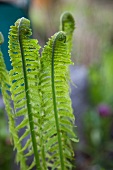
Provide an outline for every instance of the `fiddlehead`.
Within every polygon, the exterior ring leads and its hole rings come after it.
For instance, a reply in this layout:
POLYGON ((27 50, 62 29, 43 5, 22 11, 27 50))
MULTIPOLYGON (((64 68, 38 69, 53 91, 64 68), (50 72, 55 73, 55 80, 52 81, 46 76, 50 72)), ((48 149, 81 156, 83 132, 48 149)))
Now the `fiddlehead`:
POLYGON ((60 30, 64 31, 66 35, 67 39, 66 38, 67 43, 67 47, 69 52, 71 52, 72 46, 72 38, 75 27, 75 22, 73 16, 68 12, 64 12, 61 17, 60 22, 60 30))

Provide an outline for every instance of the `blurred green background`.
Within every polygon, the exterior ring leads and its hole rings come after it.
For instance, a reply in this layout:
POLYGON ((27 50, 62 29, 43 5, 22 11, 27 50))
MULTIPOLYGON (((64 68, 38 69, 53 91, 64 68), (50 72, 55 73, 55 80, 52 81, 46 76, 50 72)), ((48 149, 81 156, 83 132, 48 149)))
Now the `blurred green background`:
MULTIPOLYGON (((113 0, 50 0, 32 0, 30 6, 29 11, 29 15, 31 20, 33 31, 33 37, 39 39, 39 44, 43 46, 49 37, 53 35, 59 28, 59 19, 61 14, 65 11, 71 12, 75 19, 76 24, 76 28, 74 34, 73 40, 72 59, 76 66, 84 66, 87 71, 87 80, 88 86, 87 91, 88 107, 83 112, 79 123, 82 124, 82 138, 78 144, 74 145, 75 155, 74 165, 77 167, 73 169, 80 170, 113 170, 113 0)), ((12 153, 13 149, 7 128, 7 120, 4 114, 4 110, 2 107, 0 110, 0 170, 14 170, 11 168, 12 160, 12 153)), ((80 135, 80 130, 78 130, 78 138, 80 135)), ((79 115, 79 109, 78 112, 79 115)))

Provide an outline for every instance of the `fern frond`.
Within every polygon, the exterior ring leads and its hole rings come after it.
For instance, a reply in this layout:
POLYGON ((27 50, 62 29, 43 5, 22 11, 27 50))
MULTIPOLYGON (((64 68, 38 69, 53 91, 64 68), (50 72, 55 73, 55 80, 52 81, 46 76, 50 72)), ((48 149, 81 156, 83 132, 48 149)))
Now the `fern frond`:
POLYGON ((49 163, 52 163, 52 169, 60 169, 62 170, 71 169, 72 166, 70 162, 73 156, 73 152, 71 144, 71 139, 74 139, 76 142, 76 136, 74 132, 73 133, 74 120, 74 116, 72 112, 71 101, 69 95, 69 73, 68 68, 70 64, 72 64, 68 50, 67 51, 66 37, 65 33, 61 31, 56 34, 52 37, 44 48, 42 53, 41 62, 40 83, 41 88, 42 98, 44 117, 45 120, 43 124, 43 130, 45 134, 44 137, 46 152, 50 153, 50 156, 48 160, 49 163))
MULTIPOLYGON (((32 163, 28 169, 32 169, 33 166, 35 166, 40 170, 41 168, 41 163, 39 156, 40 152, 39 151, 40 149, 39 142, 40 126, 40 102, 39 91, 38 87, 39 81, 38 76, 39 78, 39 69, 40 65, 39 56, 39 48, 38 41, 34 39, 30 39, 30 37, 32 33, 30 27, 30 21, 24 18, 20 18, 15 24, 15 25, 10 27, 9 40, 9 53, 11 60, 11 61, 13 68, 9 73, 10 77, 11 91, 11 96, 14 103, 14 108, 15 112, 14 116, 15 120, 19 117, 23 118, 19 125, 17 125, 16 129, 18 132, 22 129, 24 128, 25 130, 23 134, 20 138, 18 142, 19 143, 21 144, 24 139, 27 138, 27 141, 23 148, 24 149, 18 150, 18 154, 22 152, 27 155, 30 156, 34 153, 34 159, 32 163)), ((23 170, 22 167, 20 168, 23 170)))
POLYGON ((68 48, 67 48, 70 54, 72 47, 72 38, 75 27, 75 22, 73 16, 72 17, 71 13, 67 12, 64 12, 61 17, 60 22, 60 30, 65 32, 66 36, 66 40, 68 48))
MULTIPOLYGON (((9 123, 8 121, 9 125, 9 128, 11 136, 12 137, 13 135, 13 138, 14 144, 17 149, 17 150, 21 150, 22 148, 20 144, 19 142, 18 144, 19 139, 18 134, 16 130, 16 128, 14 118, 13 110, 11 106, 11 101, 10 90, 9 75, 7 70, 6 67, 3 57, 1 50, 0 53, 0 82, 1 88, 3 99, 5 106, 6 111, 8 115, 9 123)), ((20 161, 21 163, 21 165, 22 169, 26 169, 27 167, 25 162, 25 158, 21 152, 19 153, 18 154, 17 161, 20 161)), ((3 37, 1 33, 0 34, 0 44, 4 43, 3 42, 3 37)))

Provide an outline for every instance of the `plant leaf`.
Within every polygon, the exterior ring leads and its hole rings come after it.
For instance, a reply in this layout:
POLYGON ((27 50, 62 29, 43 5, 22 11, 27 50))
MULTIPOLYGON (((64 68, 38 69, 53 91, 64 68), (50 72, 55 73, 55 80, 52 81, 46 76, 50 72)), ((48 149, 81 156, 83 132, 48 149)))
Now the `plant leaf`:
MULTIPOLYGON (((22 118, 22 121, 17 125, 16 130, 20 131, 20 130, 24 128, 24 132, 20 138, 21 140, 18 141, 18 145, 20 142, 20 145, 26 136, 26 140, 27 139, 26 143, 22 149, 17 151, 19 155, 22 151, 24 153, 28 152, 26 155, 30 152, 34 153, 34 160, 29 168, 29 169, 36 165, 37 169, 41 169, 41 165, 39 155, 40 146, 38 145, 39 141, 37 138, 37 133, 39 129, 35 124, 34 122, 37 122, 38 126, 40 127, 39 121, 40 117, 39 110, 40 112, 40 102, 36 102, 41 100, 40 99, 38 90, 39 78, 38 80, 40 66, 39 55, 39 48, 38 41, 34 39, 31 39, 30 37, 32 33, 30 27, 30 21, 24 18, 20 18, 22 19, 17 20, 15 24, 15 25, 10 27, 9 38, 9 53, 11 60, 11 61, 13 68, 9 73, 10 77, 11 89, 10 87, 11 92, 11 96, 13 101, 15 113, 14 115, 15 119, 15 121, 21 118, 22 118)), ((22 165, 21 168, 22 170, 22 165)))
MULTIPOLYGON (((14 119, 14 112, 11 106, 11 99, 9 91, 10 91, 9 75, 7 70, 6 67, 3 57, 1 50, 0 53, 0 83, 3 99, 5 106, 6 111, 8 115, 9 123, 8 121, 9 125, 9 130, 12 138, 13 135, 13 139, 15 147, 17 148, 18 155, 17 158, 17 162, 20 161, 21 163, 22 170, 23 169, 27 169, 26 162, 25 164, 25 159, 22 152, 20 154, 18 151, 20 151, 22 148, 21 144, 19 143, 18 142, 19 139, 15 124, 14 119)), ((2 33, 0 33, 0 44, 2 44, 4 40, 3 37, 2 33)))
POLYGON ((49 154, 50 152, 50 157, 48 160, 49 163, 53 163, 51 168, 65 170, 71 167, 70 166, 67 162, 72 159, 73 153, 72 147, 71 144, 70 135, 72 138, 76 138, 76 136, 73 131, 73 128, 74 116, 72 112, 71 101, 69 95, 69 65, 72 64, 68 50, 67 51, 66 37, 65 33, 61 31, 57 33, 52 37, 49 40, 47 44, 44 48, 42 53, 41 62, 40 83, 41 88, 42 98, 44 117, 45 120, 43 126, 43 130, 45 134, 44 138, 46 150, 49 154), (66 127, 66 126, 70 128, 66 128, 66 127), (67 154, 67 150, 69 150, 68 152, 67 154))

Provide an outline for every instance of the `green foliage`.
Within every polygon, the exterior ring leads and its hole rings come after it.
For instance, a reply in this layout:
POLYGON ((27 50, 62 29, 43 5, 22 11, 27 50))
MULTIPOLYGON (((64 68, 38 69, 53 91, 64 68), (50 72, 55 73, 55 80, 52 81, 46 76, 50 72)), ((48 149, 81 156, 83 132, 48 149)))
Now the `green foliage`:
MULTIPOLYGON (((12 99, 14 103, 14 117, 16 118, 22 116, 23 116, 23 120, 22 121, 16 128, 17 132, 18 131, 24 127, 26 127, 26 130, 19 140, 18 143, 22 144, 21 143, 21 142, 26 136, 30 135, 24 147, 19 151, 18 149, 18 152, 23 154, 24 151, 28 148, 30 148, 28 150, 35 155, 36 165, 37 163, 40 168, 40 165, 39 156, 37 150, 38 150, 37 146, 36 137, 36 132, 38 131, 37 126, 38 128, 38 116, 39 108, 38 103, 39 99, 38 90, 37 84, 38 86, 38 75, 39 63, 38 59, 39 53, 38 54, 39 47, 37 44, 37 40, 32 40, 28 37, 31 35, 30 24, 30 23, 27 19, 21 18, 15 24, 15 26, 10 27, 9 44, 9 49, 10 47, 9 54, 11 58, 11 61, 13 68, 9 73, 10 78, 10 82, 11 88, 10 87, 11 95, 12 99), (34 125, 33 121, 36 121, 36 125, 34 125), (32 147, 31 145, 32 142, 32 147)), ((34 160, 32 164, 31 166, 34 165, 34 160)))
POLYGON ((17 162, 20 161, 21 165, 22 168, 25 169, 26 169, 26 166, 25 159, 21 150, 22 150, 21 144, 17 141, 19 141, 18 131, 16 130, 15 119, 14 111, 11 106, 11 97, 9 91, 10 93, 10 88, 9 75, 6 69, 5 63, 1 52, 0 59, 0 68, 1 84, 1 88, 3 99, 5 106, 6 111, 8 115, 9 121, 9 130, 11 134, 11 136, 13 139, 15 147, 16 148, 18 153, 17 156, 17 162))
POLYGON ((4 101, 8 115, 9 119, 9 127, 14 143, 14 145, 17 151, 17 162, 20 162, 20 168, 23 170, 31 170, 35 165, 37 169, 42 170, 46 170, 49 166, 53 169, 62 169, 60 170, 72 169, 72 159, 74 154, 72 148, 71 141, 77 142, 76 136, 73 130, 74 124, 74 117, 72 112, 71 101, 69 95, 69 79, 70 81, 69 72, 69 65, 72 64, 70 57, 70 52, 72 44, 72 34, 74 30, 74 20, 70 13, 65 13, 62 18, 62 22, 63 26, 61 31, 53 35, 49 40, 47 44, 43 49, 41 57, 39 55, 39 51, 40 47, 37 40, 31 38, 32 32, 30 28, 30 21, 24 18, 18 19, 15 23, 15 25, 10 27, 9 38, 9 54, 13 69, 8 73, 6 70, 4 62, 2 56, 0 61, 2 65, 0 74, 1 78, 2 90, 4 101), (26 160, 32 155, 34 155, 34 159, 28 168, 26 164, 26 160), (21 117, 23 118, 19 125, 16 125, 16 120, 21 117), (18 134, 23 128, 25 129, 24 133, 19 138, 18 134), (22 142, 26 137, 26 144, 22 148, 22 142), (11 107, 10 101, 13 100, 13 106, 11 107), (10 90, 11 95, 8 94, 10 90), (5 76, 1 76, 3 74, 5 76))
POLYGON ((113 70, 113 50, 112 43, 110 46, 110 43, 108 47, 103 50, 103 56, 101 57, 100 64, 99 62, 92 65, 89 69, 89 84, 90 82, 89 91, 89 98, 90 106, 87 112, 83 114, 82 120, 83 122, 83 129, 84 139, 85 141, 83 145, 81 143, 78 148, 85 159, 84 163, 86 160, 90 160, 90 164, 92 166, 103 167, 100 169, 107 169, 112 170, 113 168, 112 153, 113 143, 112 134, 113 114, 113 95, 112 90, 113 80, 112 76, 113 70))
POLYGON ((44 48, 41 59, 41 71, 40 78, 42 97, 43 108, 45 117, 45 119, 49 121, 44 121, 44 131, 47 135, 45 136, 44 140, 48 142, 45 148, 49 153, 51 153, 55 161, 52 167, 53 169, 58 168, 63 170, 64 169, 72 167, 69 161, 72 157, 73 152, 72 151, 71 147, 70 138, 75 138, 75 135, 72 129, 73 129, 73 123, 74 117, 72 113, 71 102, 69 97, 68 76, 68 65, 72 63, 70 59, 70 55, 68 54, 66 49, 67 47, 65 41, 66 43, 66 37, 64 33, 62 32, 58 32, 52 37, 44 48), (53 142, 52 143, 48 140, 52 138, 53 142), (55 126, 50 126, 53 124, 55 126))
POLYGON ((112 156, 110 155, 112 154, 113 142, 111 135, 112 135, 112 123, 113 121, 112 116, 113 116, 111 113, 107 113, 105 116, 105 109, 103 109, 103 116, 101 112, 101 114, 99 114, 99 110, 95 111, 93 109, 84 114, 83 119, 83 131, 85 139, 85 143, 82 147, 82 144, 79 149, 84 156, 86 160, 88 157, 90 160, 90 164, 93 165, 97 165, 106 169, 108 169, 112 170, 113 168, 112 156))
POLYGON ((10 166, 12 159, 12 151, 13 147, 11 145, 9 135, 7 128, 7 122, 5 118, 6 115, 4 113, 4 109, 0 109, 0 168, 1 170, 3 169, 7 170, 11 170, 10 166))

